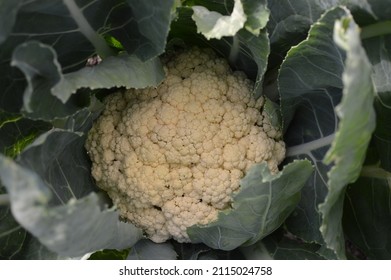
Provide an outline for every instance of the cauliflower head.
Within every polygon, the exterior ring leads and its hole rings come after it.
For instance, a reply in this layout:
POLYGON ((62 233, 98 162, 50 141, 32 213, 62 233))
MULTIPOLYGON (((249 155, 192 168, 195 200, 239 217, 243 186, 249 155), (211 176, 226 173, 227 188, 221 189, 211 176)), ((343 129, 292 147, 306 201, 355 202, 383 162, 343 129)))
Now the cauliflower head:
POLYGON ((150 239, 156 242, 163 242, 171 237, 181 242, 190 242, 186 229, 193 225, 204 225, 216 220, 219 211, 229 208, 232 194, 240 188, 240 180, 254 163, 266 162, 273 173, 278 171, 278 165, 285 157, 285 147, 281 137, 281 133, 272 126, 266 114, 262 110, 264 99, 255 100, 252 93, 253 83, 241 72, 232 72, 227 62, 210 51, 194 48, 167 59, 166 66, 166 78, 157 88, 133 89, 109 95, 105 100, 105 109, 90 131, 86 141, 86 148, 92 161, 92 174, 99 187, 106 191, 120 211, 122 217, 143 229, 150 239))

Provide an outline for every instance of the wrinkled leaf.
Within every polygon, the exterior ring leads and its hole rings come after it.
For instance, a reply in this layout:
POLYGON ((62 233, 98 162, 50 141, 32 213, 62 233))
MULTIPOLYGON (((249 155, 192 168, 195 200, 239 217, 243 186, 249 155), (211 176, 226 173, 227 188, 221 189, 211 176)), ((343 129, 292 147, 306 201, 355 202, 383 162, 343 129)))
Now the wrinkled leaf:
POLYGON ((118 213, 112 209, 107 209, 96 193, 91 192, 94 188, 90 177, 86 156, 83 152, 84 139, 78 134, 59 130, 53 130, 41 136, 20 155, 17 163, 8 158, 1 156, 0 167, 0 173, 2 181, 10 195, 12 213, 19 223, 41 241, 45 246, 63 256, 80 256, 86 253, 106 248, 121 249, 131 246, 141 237, 141 232, 132 225, 120 222, 118 213))
POLYGON ((208 40, 213 38, 216 39, 220 39, 225 36, 234 36, 239 30, 243 28, 247 18, 246 14, 244 12, 242 2, 239 0, 234 0, 234 7, 231 15, 223 15, 217 12, 213 11, 209 11, 206 7, 202 6, 192 6, 193 14, 192 19, 196 22, 197 28, 198 33, 202 33, 208 40))
POLYGON ((287 221, 288 230, 307 242, 316 242, 320 244, 324 242, 319 229, 321 225, 321 217, 317 206, 324 201, 327 191, 328 172, 331 167, 323 164, 323 159, 334 138, 334 134, 337 129, 338 119, 334 110, 335 106, 340 102, 343 88, 342 75, 344 69, 345 53, 334 44, 333 37, 333 30, 335 21, 346 15, 346 9, 335 8, 324 15, 311 29, 307 39, 289 51, 285 60, 281 67, 278 80, 281 97, 281 103, 283 118, 283 124, 285 132, 284 139, 287 145, 287 157, 300 158, 309 158, 315 166, 315 172, 303 189, 301 202, 287 221))
POLYGON ((335 139, 332 144, 324 159, 326 164, 335 163, 328 175, 329 179, 328 184, 329 190, 324 203, 320 205, 320 209, 323 219, 321 230, 327 245, 335 251, 339 257, 344 258, 344 235, 341 223, 343 208, 344 193, 347 185, 357 179, 359 175, 366 156, 366 152, 375 127, 375 114, 373 106, 374 96, 374 85, 371 77, 372 71, 371 65, 361 44, 359 28, 354 22, 352 16, 347 16, 336 22, 334 32, 334 39, 337 44, 346 51, 347 55, 343 77, 344 87, 342 101, 335 109, 340 120, 335 139))
POLYGON ((344 210, 344 229, 348 239, 350 240, 363 251, 368 258, 373 259, 391 259, 391 203, 390 180, 370 178, 361 178, 356 182, 347 188, 344 210))
POLYGON ((104 60, 99 65, 84 68, 74 72, 66 74, 62 76, 60 82, 55 85, 52 89, 52 94, 60 99, 64 103, 68 100, 71 95, 81 88, 99 89, 116 87, 137 88, 143 88, 151 86, 156 87, 163 79, 165 74, 162 66, 158 58, 152 59, 146 62, 143 62, 135 56, 129 56, 126 54, 122 54, 116 57, 110 57, 104 60))
POLYGON ((173 247, 170 243, 155 243, 150 240, 146 239, 140 239, 135 245, 131 247, 130 252, 127 258, 129 260, 174 260, 178 257, 173 247))
POLYGON ((250 169, 249 173, 241 180, 241 189, 233 198, 232 209, 220 212, 216 221, 204 226, 191 226, 187 231, 191 240, 196 243, 202 242, 212 248, 224 250, 231 250, 243 245, 251 245, 272 232, 280 226, 296 206, 300 199, 300 191, 313 170, 309 161, 304 160, 298 161, 285 165, 283 170, 275 175, 270 174, 266 164, 259 164, 250 169))

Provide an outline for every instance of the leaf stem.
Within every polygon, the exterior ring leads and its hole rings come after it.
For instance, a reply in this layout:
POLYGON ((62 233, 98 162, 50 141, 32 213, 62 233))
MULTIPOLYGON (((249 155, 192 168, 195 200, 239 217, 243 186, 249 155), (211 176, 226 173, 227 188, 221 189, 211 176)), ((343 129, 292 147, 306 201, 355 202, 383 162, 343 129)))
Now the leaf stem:
POLYGON ((10 204, 9 194, 0 194, 0 206, 6 206, 10 204))
POLYGON ((362 26, 361 33, 361 38, 362 40, 385 35, 390 34, 391 34, 391 20, 387 20, 389 21, 383 21, 363 27, 362 26))
POLYGON ((319 139, 315 140, 302 144, 290 147, 287 148, 286 157, 290 157, 297 156, 303 154, 308 154, 310 151, 327 146, 327 145, 331 144, 335 137, 335 133, 332 134, 327 136, 319 139))
POLYGON ((67 7, 71 15, 76 22, 79 28, 81 33, 90 41, 95 48, 97 52, 100 57, 105 58, 114 55, 114 51, 107 45, 105 40, 100 36, 96 32, 89 23, 83 14, 81 10, 77 5, 74 0, 62 0, 67 7))

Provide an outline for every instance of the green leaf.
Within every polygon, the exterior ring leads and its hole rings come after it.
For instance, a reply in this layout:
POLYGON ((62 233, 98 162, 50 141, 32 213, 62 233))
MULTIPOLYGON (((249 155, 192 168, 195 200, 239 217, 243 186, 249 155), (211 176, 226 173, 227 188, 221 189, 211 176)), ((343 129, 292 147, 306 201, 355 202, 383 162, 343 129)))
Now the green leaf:
MULTIPOLYGON (((129 7, 122 6, 114 8, 114 11, 109 15, 112 22, 112 26, 107 26, 109 34, 113 35, 124 47, 129 54, 133 54, 142 60, 146 61, 163 53, 165 49, 167 36, 170 29, 170 25, 172 17, 172 10, 176 5, 175 0, 168 0, 164 1, 158 0, 149 0, 139 1, 128 0, 119 2, 125 2, 129 7)), ((111 5, 112 0, 107 1, 111 5)))
POLYGON ((391 203, 390 182, 389 180, 370 178, 361 178, 353 184, 349 186, 346 192, 343 221, 344 229, 348 239, 361 249, 368 258, 373 259, 385 259, 389 260, 391 257, 391 203))
POLYGON ((202 33, 208 40, 212 38, 219 39, 225 36, 234 36, 239 30, 243 28, 246 21, 247 17, 244 11, 242 3, 240 0, 234 0, 234 7, 231 15, 227 16, 214 11, 209 11, 206 7, 202 6, 192 6, 193 14, 192 19, 196 22, 197 28, 198 33, 202 33))
POLYGON ((243 7, 245 13, 247 17, 247 20, 245 24, 245 28, 250 32, 255 35, 259 35, 261 29, 265 28, 269 19, 270 13, 269 9, 267 7, 267 0, 241 0, 243 7))
POLYGON ((143 88, 151 86, 156 87, 163 79, 165 75, 164 71, 159 59, 157 57, 146 62, 143 62, 135 56, 129 56, 126 54, 121 54, 116 57, 110 57, 104 60, 99 64, 95 66, 83 68, 77 71, 66 74, 62 76, 60 82, 55 85, 52 89, 52 94, 60 99, 64 103, 68 100, 71 95, 81 88, 99 89, 116 87, 137 88, 143 88))
POLYGON ((187 231, 191 240, 196 243, 202 242, 212 248, 224 250, 231 250, 243 245, 251 245, 271 233, 281 225, 296 206, 300 199, 300 191, 304 184, 311 174, 313 170, 309 161, 298 161, 285 165, 282 171, 274 175, 270 174, 266 164, 259 164, 250 169, 249 173, 241 180, 241 189, 233 198, 232 209, 225 210, 220 212, 216 221, 204 226, 191 226, 187 231))
MULTIPOLYGON (((69 73, 86 66, 87 60, 98 52, 104 58, 116 54, 103 37, 111 36, 120 42, 128 54, 135 56, 143 61, 152 59, 163 53, 170 25, 174 0, 163 1, 149 0, 144 1, 106 0, 95 1, 91 0, 79 1, 69 0, 33 1, 12 1, 8 0, 0 2, 7 7, 11 7, 11 11, 7 17, 0 17, 6 29, 1 36, 9 35, 0 46, 0 88, 4 89, 0 93, 0 108, 12 112, 19 112, 23 104, 23 96, 26 85, 26 80, 20 70, 10 66, 12 54, 19 45, 31 41, 36 41, 50 47, 57 56, 58 62, 57 68, 63 73, 69 73), (16 3, 24 2, 19 8, 15 17, 12 32, 10 32, 13 14, 16 13, 16 3)), ((52 76, 52 82, 57 80, 55 71, 52 76)), ((49 52, 47 57, 49 65, 52 61, 49 52)), ((69 111, 75 109, 73 104, 69 104, 69 111)), ((54 66, 47 66, 45 62, 40 61, 47 69, 54 66)), ((53 109, 61 114, 65 110, 53 109)), ((46 58, 39 53, 36 58, 46 58)), ((110 87, 116 86, 114 82, 110 87)), ((49 101, 53 98, 47 97, 49 101)), ((0 10, 8 13, 7 10, 0 10)), ((37 93, 42 93, 42 89, 37 93)))
POLYGON ((310 28, 312 24, 319 20, 322 14, 327 10, 336 5, 339 2, 335 0, 297 0, 293 1, 287 0, 282 0, 278 1, 268 1, 268 6, 271 12, 272 16, 269 21, 267 27, 269 31, 271 43, 276 49, 280 49, 283 51, 287 51, 290 47, 299 43, 305 38, 307 32, 310 28))
POLYGON ((25 115, 32 119, 51 120, 58 118, 62 118, 74 114, 83 107, 78 105, 73 99, 64 104, 56 97, 52 95, 51 90, 61 79, 61 68, 57 60, 57 56, 55 52, 51 47, 35 41, 32 41, 19 45, 15 50, 12 57, 11 65, 19 68, 25 74, 28 84, 23 95, 23 111, 25 115))
POLYGON ((62 256, 73 257, 81 256, 87 253, 106 248, 122 249, 132 246, 141 236, 141 232, 132 225, 119 222, 119 213, 102 204, 102 199, 95 193, 90 191, 95 189, 89 174, 88 161, 83 149, 84 139, 79 134, 60 130, 53 130, 41 136, 20 155, 17 162, 0 155, 0 177, 10 196, 12 213, 18 222, 51 250, 62 256))
POLYGON ((336 46, 333 39, 334 22, 347 14, 345 9, 338 7, 327 12, 312 26, 307 39, 290 50, 281 66, 278 81, 281 98, 281 111, 283 115, 283 125, 285 132, 284 139, 287 145, 287 158, 306 158, 312 161, 315 167, 315 172, 302 190, 302 198, 298 206, 286 223, 289 231, 309 243, 314 242, 321 244, 325 243, 319 229, 322 221, 319 211, 318 205, 323 202, 327 193, 327 185, 329 166, 324 164, 323 159, 334 138, 338 123, 338 119, 334 108, 341 100, 343 84, 342 75, 344 70, 345 52, 336 46))
POLYGON ((131 246, 130 252, 127 258, 129 260, 174 260, 178 257, 173 247, 170 243, 155 243, 150 240, 146 239, 142 239, 136 243, 132 248, 131 246))
POLYGON ((347 16, 336 22, 334 32, 334 40, 347 54, 343 76, 344 89, 341 103, 335 108, 340 121, 336 136, 331 146, 324 159, 326 164, 335 163, 329 173, 328 192, 324 203, 319 206, 323 217, 322 225, 320 229, 328 247, 332 248, 340 258, 344 258, 344 235, 341 222, 343 209, 343 203, 346 186, 357 179, 361 171, 362 165, 365 159, 368 146, 375 128, 375 113, 373 105, 375 88, 372 79, 372 67, 361 44, 359 27, 356 25, 351 16, 347 16))

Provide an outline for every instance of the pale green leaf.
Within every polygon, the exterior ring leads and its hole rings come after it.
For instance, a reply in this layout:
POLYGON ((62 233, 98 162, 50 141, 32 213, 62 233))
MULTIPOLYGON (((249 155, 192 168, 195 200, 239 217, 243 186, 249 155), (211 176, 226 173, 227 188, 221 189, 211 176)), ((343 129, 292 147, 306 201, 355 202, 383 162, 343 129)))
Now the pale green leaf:
POLYGON ((301 189, 313 171, 312 167, 308 160, 293 162, 284 166, 284 169, 275 175, 270 174, 266 164, 259 164, 251 168, 249 172, 241 181, 241 190, 233 197, 232 208, 220 212, 216 221, 203 226, 191 226, 187 231, 191 240, 197 243, 201 242, 214 249, 231 250, 243 245, 249 245, 254 243, 271 233, 281 225, 296 206, 300 199, 300 193, 301 189))
POLYGON ((84 139, 77 133, 59 130, 53 130, 41 136, 20 155, 17 162, 3 156, 0 157, 0 177, 10 196, 11 208, 13 215, 20 224, 37 238, 43 244, 51 250, 62 256, 81 256, 87 253, 106 248, 123 249, 133 245, 141 236, 141 232, 132 225, 120 222, 118 212, 108 208, 97 194, 91 191, 95 189, 89 174, 89 166, 87 157, 83 151, 84 139))
POLYGON ((335 23, 334 36, 335 41, 347 54, 343 76, 344 87, 342 101, 335 109, 340 120, 334 141, 331 146, 324 159, 326 164, 334 164, 328 175, 328 193, 324 202, 320 207, 323 219, 321 230, 327 245, 335 251, 340 258, 345 257, 344 248, 344 235, 341 222, 343 210, 343 203, 346 186, 357 179, 361 171, 362 165, 365 159, 368 146, 375 128, 375 113, 373 105, 375 93, 374 85, 372 79, 372 67, 361 44, 360 31, 352 17, 348 15, 335 23))
POLYGON ((338 123, 338 118, 334 109, 341 100, 343 86, 342 75, 344 70, 345 52, 336 46, 333 39, 334 22, 347 14, 345 9, 337 7, 324 14, 311 28, 307 39, 290 50, 281 66, 278 81, 281 98, 281 103, 283 119, 284 139, 287 145, 287 158, 306 158, 312 161, 315 167, 315 171, 302 191, 302 198, 299 205, 288 219, 286 223, 289 231, 307 242, 316 242, 320 244, 325 243, 319 229, 322 221, 319 211, 318 205, 323 202, 327 193, 327 174, 331 166, 323 164, 323 159, 334 138, 338 123))
POLYGON ((243 7, 245 13, 247 17, 247 20, 245 24, 245 28, 253 34, 257 36, 260 32, 260 30, 264 28, 269 20, 270 12, 267 6, 267 0, 241 0, 243 7))
POLYGON ((68 100, 71 95, 81 88, 97 89, 117 87, 134 88, 145 88, 151 86, 156 87, 164 78, 164 71, 159 59, 155 58, 144 62, 134 56, 130 56, 126 54, 121 54, 116 57, 110 57, 104 60, 99 64, 95 66, 85 67, 77 71, 62 75, 61 76, 61 80, 51 90, 52 94, 60 99, 64 103, 68 100))
POLYGON ((206 7, 202 6, 192 6, 193 12, 194 12, 192 18, 196 23, 198 32, 203 34, 207 39, 220 39, 225 36, 234 36, 239 30, 243 28, 246 21, 247 17, 243 9, 242 1, 238 0, 235 0, 233 10, 231 15, 223 15, 217 12, 213 11, 209 11, 206 7))

